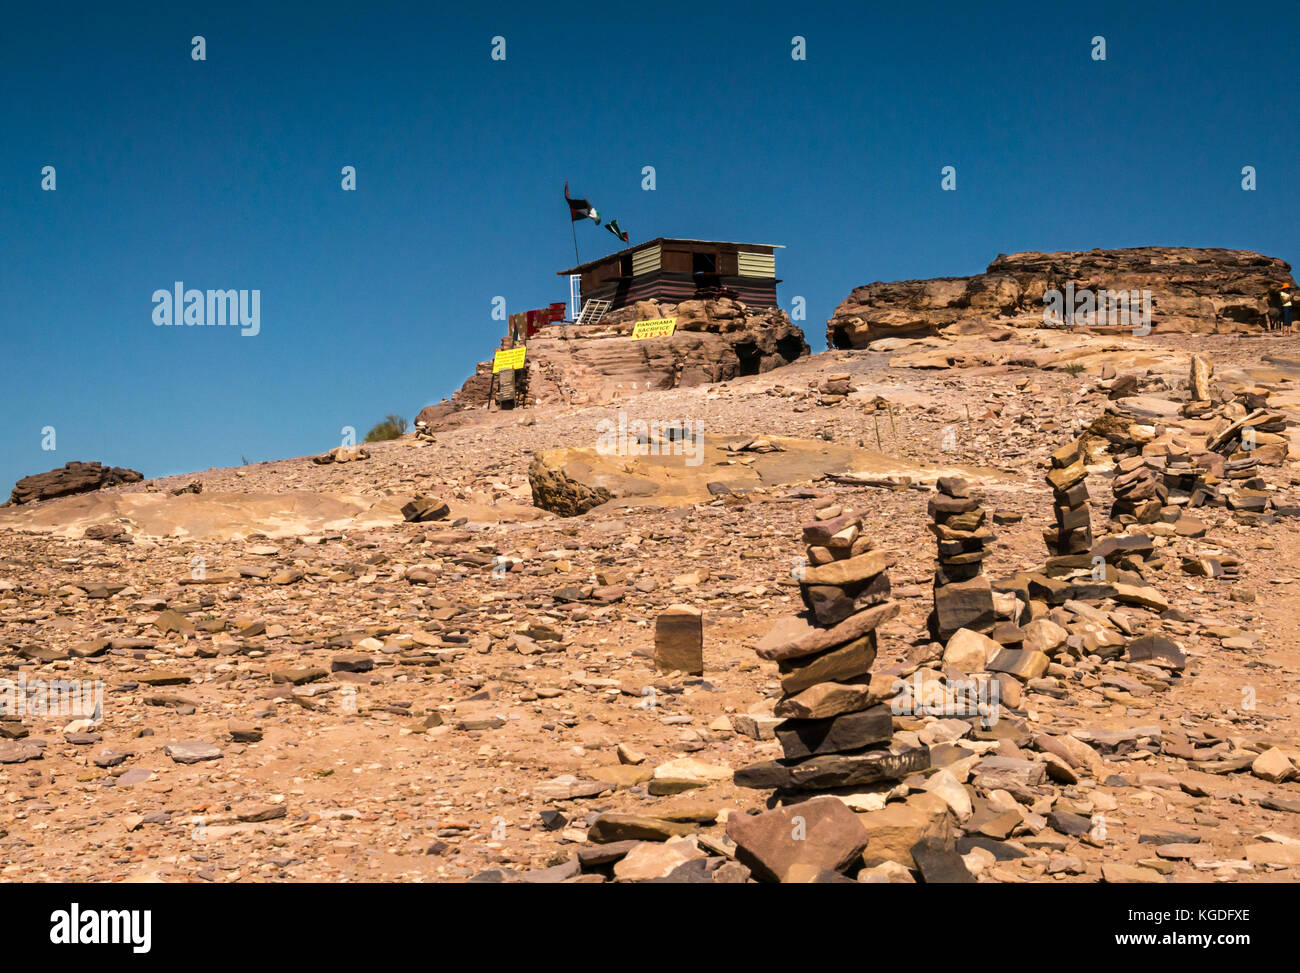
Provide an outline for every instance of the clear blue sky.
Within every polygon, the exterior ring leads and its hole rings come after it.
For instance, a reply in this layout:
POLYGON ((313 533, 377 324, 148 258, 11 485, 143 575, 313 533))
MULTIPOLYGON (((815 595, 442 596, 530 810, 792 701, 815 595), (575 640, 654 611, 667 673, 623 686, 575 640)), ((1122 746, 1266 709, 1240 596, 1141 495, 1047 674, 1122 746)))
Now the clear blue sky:
MULTIPOLYGON (((438 5, 229 3, 191 7, 133 3, 7 4, 0 29, 0 493, 20 476, 79 459, 129 466, 154 476, 320 451, 338 443, 341 426, 365 430, 390 410, 408 417, 451 392, 493 348, 504 327, 489 315, 497 294, 512 312, 565 299, 573 249, 561 188, 566 180, 639 241, 662 235, 779 243, 780 298, 806 297, 810 345, 824 347, 824 319, 853 286, 870 281, 977 273, 999 252, 1161 244, 1250 248, 1295 261, 1300 111, 1300 20, 1295 3, 730 4, 662 3, 438 5), (261 289, 261 333, 154 326, 152 292, 180 280, 188 287, 261 289), (957 167, 957 192, 940 191, 941 166, 957 167), (1258 191, 1240 190, 1242 166, 1258 168, 1258 191), (342 166, 357 167, 357 192, 340 190, 342 166), (641 166, 657 167, 657 191, 641 191, 641 166), (57 190, 40 191, 42 166, 56 166, 57 190), (1106 37, 1107 61, 1091 60, 1092 36, 1106 37), (41 451, 42 427, 56 427, 57 451, 41 451), (506 61, 490 59, 493 35, 506 37, 506 61), (191 60, 192 36, 205 37, 207 61, 191 60), (806 37, 807 61, 791 59, 793 36, 806 37)), ((578 225, 583 260, 617 249, 604 228, 578 225)))

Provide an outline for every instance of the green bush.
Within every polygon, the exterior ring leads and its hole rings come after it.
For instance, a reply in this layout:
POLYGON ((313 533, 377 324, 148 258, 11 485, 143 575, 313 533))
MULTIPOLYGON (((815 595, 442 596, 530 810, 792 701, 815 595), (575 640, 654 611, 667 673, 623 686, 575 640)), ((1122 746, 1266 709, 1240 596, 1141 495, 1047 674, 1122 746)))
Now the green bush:
POLYGON ((364 442, 371 443, 397 439, 407 431, 408 424, 405 419, 395 414, 389 414, 384 420, 374 426, 364 437, 364 442))

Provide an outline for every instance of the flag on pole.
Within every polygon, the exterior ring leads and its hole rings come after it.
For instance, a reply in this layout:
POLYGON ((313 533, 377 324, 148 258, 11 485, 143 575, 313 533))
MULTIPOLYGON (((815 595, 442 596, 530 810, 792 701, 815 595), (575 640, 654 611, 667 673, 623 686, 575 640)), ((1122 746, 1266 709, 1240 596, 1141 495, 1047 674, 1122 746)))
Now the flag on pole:
POLYGON ((620 240, 625 243, 629 243, 629 235, 621 230, 616 219, 610 221, 606 224, 606 228, 620 240))
POLYGON ((576 222, 580 220, 590 218, 599 226, 601 221, 597 210, 585 199, 576 199, 571 197, 569 193, 569 186, 566 180, 564 191, 565 198, 570 210, 571 222, 576 222))

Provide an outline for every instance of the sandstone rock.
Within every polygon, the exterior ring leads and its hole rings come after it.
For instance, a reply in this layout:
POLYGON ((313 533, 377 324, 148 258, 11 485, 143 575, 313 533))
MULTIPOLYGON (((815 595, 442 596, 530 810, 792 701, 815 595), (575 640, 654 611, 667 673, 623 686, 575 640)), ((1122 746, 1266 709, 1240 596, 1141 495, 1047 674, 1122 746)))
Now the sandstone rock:
POLYGON ((690 757, 685 757, 670 761, 656 767, 648 789, 650 793, 659 796, 675 794, 691 789, 707 787, 709 784, 731 778, 733 773, 731 769, 724 765, 713 764, 690 757))
POLYGON ((954 667, 965 673, 976 673, 985 671, 986 664, 1002 650, 1002 646, 991 638, 965 628, 959 628, 948 641, 943 654, 944 665, 954 667))
POLYGON ((1047 617, 1043 617, 1031 621, 1023 626, 1024 642, 1025 646, 1051 656, 1066 643, 1070 632, 1047 617))
POLYGON ((630 840, 645 841, 666 841, 671 838, 688 835, 697 830, 695 825, 685 822, 674 822, 651 816, 610 812, 604 812, 598 816, 591 826, 587 836, 589 841, 600 843, 610 843, 630 840))
POLYGON ((947 803, 939 796, 929 793, 913 794, 901 803, 888 805, 880 810, 858 815, 858 819, 868 838, 862 857, 864 866, 871 867, 889 861, 898 863, 909 869, 917 867, 911 851, 921 841, 929 838, 950 846, 953 838, 952 820, 947 803))
POLYGON ((737 858, 750 868, 757 877, 769 881, 787 881, 797 866, 844 871, 861 853, 869 838, 855 815, 840 799, 825 796, 755 815, 733 814, 727 820, 727 835, 735 842, 737 858))
POLYGON ((946 769, 938 769, 927 778, 923 786, 924 790, 942 799, 958 823, 963 823, 970 818, 973 808, 969 792, 952 772, 946 769))
POLYGON ((636 845, 614 865, 614 877, 621 881, 646 881, 665 877, 685 862, 704 857, 704 852, 699 849, 693 840, 686 838, 664 843, 644 842, 636 845))
POLYGON ((319 465, 334 463, 348 463, 368 459, 370 455, 369 451, 359 445, 336 447, 323 454, 313 457, 312 462, 319 465))
POLYGON ((166 753, 174 762, 182 764, 189 764, 222 758, 222 751, 215 746, 204 741, 191 740, 169 744, 164 748, 166 753))
POLYGON ((1200 355, 1193 354, 1190 364, 1189 385, 1190 398, 1194 401, 1210 401, 1212 394, 1211 384, 1212 366, 1200 355))
POLYGON ((970 872, 962 858, 955 850, 950 843, 933 839, 924 839, 912 847, 911 854, 925 883, 930 884, 976 883, 976 879, 970 872))
POLYGON ((1037 679, 1047 671, 1050 661, 1046 654, 1035 650, 1019 650, 1003 648, 987 664, 989 671, 1010 674, 1024 681, 1037 679))
POLYGON ((734 779, 737 786, 759 789, 818 790, 876 783, 880 781, 898 779, 929 766, 928 751, 919 747, 895 753, 883 749, 854 754, 835 754, 815 757, 801 761, 780 760, 757 763, 737 770, 734 779))
POLYGON ((1128 647, 1128 655, 1131 661, 1137 662, 1148 661, 1161 661, 1181 671, 1186 665, 1186 657, 1178 645, 1168 638, 1160 635, 1146 635, 1133 640, 1128 647))
POLYGON ((703 653, 703 622, 701 612, 693 607, 682 605, 672 605, 656 618, 654 654, 655 663, 660 672, 679 671, 700 676, 704 672, 703 653))
POLYGON ((805 619, 793 618, 782 619, 758 644, 755 650, 759 657, 771 661, 791 660, 823 652, 828 649, 861 639, 886 622, 897 616, 902 607, 898 602, 890 601, 867 609, 830 628, 814 628, 805 619))
POLYGON ((1273 747, 1260 754, 1251 765, 1251 772, 1255 776, 1273 783, 1281 783, 1296 776, 1295 766, 1288 756, 1279 748, 1273 747))
POLYGON ((832 562, 822 566, 808 569, 804 572, 803 582, 810 585, 844 585, 870 580, 888 568, 888 557, 883 551, 872 551, 856 557, 832 562))
POLYGON ((1043 764, 1014 757, 992 756, 981 759, 975 768, 975 784, 984 791, 1001 790, 1028 792, 1042 783, 1047 770, 1043 764))
POLYGON ((992 590, 989 580, 983 577, 977 577, 966 581, 957 581, 935 588, 934 638, 946 643, 959 629, 965 628, 977 631, 989 631, 996 622, 996 614, 993 603, 992 590))
POLYGON ((862 709, 870 703, 872 696, 869 684, 849 684, 834 682, 827 682, 814 685, 796 694, 783 698, 774 709, 774 716, 810 720, 822 719, 862 709))
POLYGON ((22 763, 43 758, 43 747, 34 743, 23 741, 6 741, 0 741, 0 764, 22 763))
POLYGON ((1134 585, 1120 582, 1115 584, 1116 600, 1122 603, 1136 605, 1147 608, 1157 612, 1167 611, 1170 607, 1167 599, 1154 588, 1147 585, 1134 585))
POLYGON ((124 468, 106 467, 97 462, 70 462, 61 468, 21 478, 12 490, 9 502, 13 504, 24 504, 93 491, 122 484, 143 481, 143 475, 139 472, 124 468))
POLYGON ((450 510, 449 505, 438 499, 420 494, 402 506, 401 511, 403 518, 408 522, 424 522, 442 520, 449 516, 450 510))
POLYGON ((787 759, 797 759, 814 755, 850 751, 889 741, 892 736, 892 714, 886 706, 877 706, 870 709, 848 713, 824 719, 802 720, 787 720, 776 727, 776 736, 787 759))
POLYGON ((1092 290, 1151 290, 1153 303, 1152 326, 1162 332, 1204 332, 1263 329, 1271 288, 1288 277, 1290 267, 1283 261, 1248 251, 1170 247, 1143 247, 1126 249, 999 255, 982 274, 971 277, 872 283, 856 288, 835 310, 827 325, 827 344, 833 348, 862 348, 881 337, 929 335, 966 322, 977 322, 986 331, 996 326, 1042 327, 1044 323, 1044 293, 1069 281, 1088 281, 1092 290))
MULTIPOLYGON (((597 325, 584 327, 569 325, 547 327, 527 341, 526 388, 530 404, 604 404, 635 390, 682 388, 727 381, 743 375, 770 372, 811 353, 802 331, 780 308, 752 308, 728 298, 658 304, 653 314, 649 308, 629 306, 608 313, 597 325), (634 340, 631 336, 633 325, 648 314, 651 318, 665 316, 678 318, 673 336, 651 340, 634 340)), ((423 410, 415 420, 432 430, 453 427, 465 411, 484 407, 491 378, 491 361, 478 363, 475 374, 446 402, 423 410)))
POLYGON ((1102 868, 1102 880, 1109 884, 1163 883, 1166 879, 1157 871, 1149 867, 1119 863, 1103 863, 1102 868))
POLYGON ((843 681, 864 675, 869 671, 876 657, 877 645, 874 633, 868 634, 849 643, 813 656, 804 656, 779 662, 781 686, 785 695, 794 695, 818 683, 843 681))

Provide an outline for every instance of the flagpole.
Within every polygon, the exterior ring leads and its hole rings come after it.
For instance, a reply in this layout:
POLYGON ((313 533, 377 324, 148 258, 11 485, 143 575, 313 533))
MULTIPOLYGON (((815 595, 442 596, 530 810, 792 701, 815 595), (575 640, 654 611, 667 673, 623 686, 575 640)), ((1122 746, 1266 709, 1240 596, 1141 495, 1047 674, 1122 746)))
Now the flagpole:
POLYGON ((573 234, 573 238, 575 253, 575 267, 581 263, 578 253, 578 248, 577 244, 575 223, 571 218, 571 230, 573 234))

